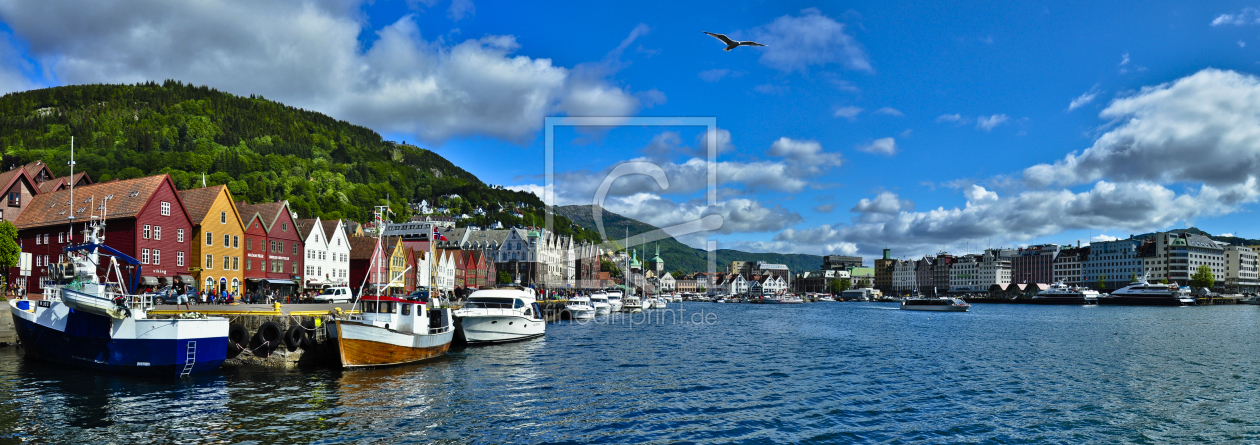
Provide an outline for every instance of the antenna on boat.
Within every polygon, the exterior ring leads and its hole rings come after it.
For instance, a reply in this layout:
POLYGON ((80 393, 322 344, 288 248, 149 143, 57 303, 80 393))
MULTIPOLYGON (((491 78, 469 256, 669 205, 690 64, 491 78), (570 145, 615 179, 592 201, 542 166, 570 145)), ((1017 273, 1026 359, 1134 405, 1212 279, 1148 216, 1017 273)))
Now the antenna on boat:
POLYGON ((73 232, 74 208, 74 167, 75 163, 74 158, 74 136, 71 136, 70 145, 70 160, 68 164, 70 168, 70 174, 69 179, 70 183, 69 188, 70 201, 68 221, 69 221, 69 231, 72 237, 73 232))

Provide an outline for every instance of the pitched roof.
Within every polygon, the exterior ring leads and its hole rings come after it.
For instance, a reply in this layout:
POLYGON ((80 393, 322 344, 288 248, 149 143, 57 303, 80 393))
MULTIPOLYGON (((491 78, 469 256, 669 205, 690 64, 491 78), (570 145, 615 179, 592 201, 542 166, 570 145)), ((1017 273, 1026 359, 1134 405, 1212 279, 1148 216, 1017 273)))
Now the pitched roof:
POLYGON ((37 160, 23 166, 22 169, 26 171, 33 179, 38 175, 41 170, 46 171, 49 178, 52 179, 52 174, 50 169, 41 160, 37 160))
POLYGON ((338 226, 341 222, 341 220, 321 220, 323 231, 325 237, 330 237, 335 234, 338 226))
MULTIPOLYGON (((71 176, 63 176, 65 177, 54 178, 40 184, 39 188, 41 193, 46 193, 58 190, 69 185, 71 182, 71 176)), ((73 175, 73 183, 77 184, 81 181, 86 180, 86 184, 79 185, 80 187, 93 184, 93 182, 86 172, 80 172, 73 175)))
POLYGON ((350 248, 350 258, 358 260, 371 260, 373 251, 375 250, 377 239, 370 237, 351 237, 348 239, 350 248))
POLYGON ((23 169, 13 169, 0 174, 0 186, 0 190, 8 190, 12 183, 19 180, 24 176, 34 190, 34 194, 40 193, 33 180, 27 172, 23 169))
POLYGON ((222 191, 225 185, 216 186, 186 190, 178 192, 186 208, 194 225, 201 224, 222 191))
POLYGON ((15 224, 18 229, 37 227, 66 222, 72 211, 75 218, 85 220, 94 214, 100 217, 102 201, 108 198, 106 219, 135 217, 142 211, 153 195, 162 184, 171 181, 166 174, 90 185, 75 189, 75 203, 70 203, 70 190, 65 190, 34 196, 15 224))
POLYGON ((307 239, 315 228, 318 218, 307 218, 303 219, 296 219, 294 222, 299 232, 303 239, 307 239))
POLYGON ((243 219, 251 219, 253 214, 257 213, 264 225, 264 229, 270 232, 271 228, 277 220, 281 210, 288 206, 286 201, 280 201, 268 203, 256 204, 247 204, 243 201, 238 201, 237 206, 238 210, 241 214, 243 219))

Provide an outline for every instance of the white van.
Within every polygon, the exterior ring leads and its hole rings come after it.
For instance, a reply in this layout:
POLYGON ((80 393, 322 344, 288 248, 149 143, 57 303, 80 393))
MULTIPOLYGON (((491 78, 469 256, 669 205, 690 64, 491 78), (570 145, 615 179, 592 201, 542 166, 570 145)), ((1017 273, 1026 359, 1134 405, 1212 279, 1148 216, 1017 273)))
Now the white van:
POLYGON ((330 287, 325 289, 319 294, 313 297, 315 303, 347 303, 351 301, 352 297, 351 290, 347 287, 330 287))

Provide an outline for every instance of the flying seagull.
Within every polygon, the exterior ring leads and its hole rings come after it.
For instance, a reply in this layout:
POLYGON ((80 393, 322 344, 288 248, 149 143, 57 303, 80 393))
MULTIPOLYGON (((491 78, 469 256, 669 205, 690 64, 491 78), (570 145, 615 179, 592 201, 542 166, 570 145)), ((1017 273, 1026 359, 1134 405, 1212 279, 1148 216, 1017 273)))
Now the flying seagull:
POLYGON ((703 33, 718 39, 728 46, 723 50, 730 51, 739 46, 768 46, 752 41, 735 41, 723 34, 720 34, 708 32, 703 33))

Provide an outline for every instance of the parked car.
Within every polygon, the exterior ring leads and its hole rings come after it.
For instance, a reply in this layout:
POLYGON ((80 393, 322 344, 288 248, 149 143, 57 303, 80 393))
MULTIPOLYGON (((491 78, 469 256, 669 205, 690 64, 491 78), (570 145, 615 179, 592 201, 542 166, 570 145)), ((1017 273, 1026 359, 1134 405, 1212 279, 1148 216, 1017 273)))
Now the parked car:
POLYGON ((347 303, 351 301, 352 297, 351 290, 347 287, 331 287, 324 289, 321 293, 314 296, 314 303, 347 303))
MULTIPOLYGON (((173 286, 167 286, 147 294, 148 296, 152 297, 154 304, 162 305, 171 304, 177 304, 178 296, 173 286)), ((187 293, 189 304, 201 304, 200 297, 190 286, 190 291, 187 293)))

